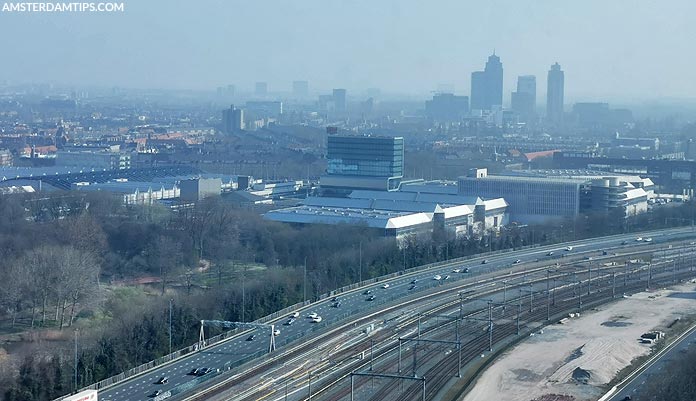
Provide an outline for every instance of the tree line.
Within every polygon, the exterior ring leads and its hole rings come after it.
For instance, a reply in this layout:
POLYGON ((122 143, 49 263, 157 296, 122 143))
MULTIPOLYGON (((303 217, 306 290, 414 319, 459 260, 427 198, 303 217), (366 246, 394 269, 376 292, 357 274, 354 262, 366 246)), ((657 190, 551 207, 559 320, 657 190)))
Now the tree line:
POLYGON ((52 344, 15 362, 13 373, 0 378, 0 388, 8 389, 3 395, 6 400, 46 400, 69 392, 74 389, 73 328, 78 328, 77 388, 83 387, 169 353, 169 301, 173 301, 172 342, 174 350, 196 343, 200 319, 250 321, 303 300, 305 292, 310 299, 350 283, 441 260, 503 249, 550 243, 628 231, 688 224, 693 214, 691 203, 661 209, 627 222, 618 214, 598 214, 547 226, 510 226, 494 236, 475 238, 444 236, 408 237, 401 245, 364 226, 293 226, 264 220, 259 214, 237 207, 220 197, 206 199, 192 208, 175 211, 159 206, 123 207, 117 199, 105 194, 75 194, 67 192, 43 197, 0 197, 0 272, 5 279, 0 282, 0 316, 4 326, 27 332, 49 329, 64 332, 58 345, 52 344), (117 284, 122 281, 147 276, 155 279, 149 290, 117 284), (304 279, 305 263, 307 275, 306 290, 304 279))

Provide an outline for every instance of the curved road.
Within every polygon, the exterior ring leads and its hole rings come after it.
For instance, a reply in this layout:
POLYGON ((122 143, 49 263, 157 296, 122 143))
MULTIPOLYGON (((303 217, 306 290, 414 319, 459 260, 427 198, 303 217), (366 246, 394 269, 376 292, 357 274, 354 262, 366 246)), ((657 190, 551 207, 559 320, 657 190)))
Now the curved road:
MULTIPOLYGON (((636 241, 636 237, 651 238, 653 244, 696 238, 696 233, 690 227, 645 233, 631 234, 585 240, 545 247, 522 250, 457 262, 417 272, 372 284, 339 296, 340 306, 335 307, 335 302, 329 299, 312 304, 302 309, 299 316, 290 326, 286 317, 274 322, 281 333, 276 337, 277 350, 286 347, 287 343, 311 334, 318 326, 307 315, 313 311, 322 317, 321 327, 352 315, 372 309, 378 309, 379 305, 449 281, 467 279, 474 274, 509 268, 517 263, 521 264, 545 260, 551 261, 564 255, 598 251, 611 248, 630 247, 645 243, 636 241), (570 251, 564 250, 569 244, 574 248, 570 251), (386 283, 389 288, 381 288, 386 283), (433 279, 437 275, 441 280, 433 279), (372 293, 365 294, 366 289, 372 293)), ((270 333, 255 330, 211 346, 108 388, 99 392, 100 399, 104 401, 135 401, 153 399, 155 390, 166 392, 176 386, 189 382, 193 387, 197 378, 187 373, 197 368, 223 369, 231 363, 263 354, 268 350, 270 333), (163 376, 169 378, 166 384, 157 384, 158 379, 163 376)))

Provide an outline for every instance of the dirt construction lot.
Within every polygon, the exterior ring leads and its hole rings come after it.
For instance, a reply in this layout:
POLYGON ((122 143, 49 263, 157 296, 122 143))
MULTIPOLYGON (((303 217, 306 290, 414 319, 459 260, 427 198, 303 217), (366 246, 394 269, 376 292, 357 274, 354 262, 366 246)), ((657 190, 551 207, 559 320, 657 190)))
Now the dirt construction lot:
POLYGON ((575 400, 596 400, 606 392, 606 386, 620 370, 629 365, 633 359, 649 352, 651 345, 639 343, 640 335, 648 331, 664 329, 678 318, 696 314, 696 285, 689 283, 670 289, 639 293, 609 305, 585 312, 579 317, 570 319, 564 324, 554 324, 533 335, 503 355, 484 372, 472 389, 462 400, 467 401, 487 400, 528 401, 542 399, 575 400))

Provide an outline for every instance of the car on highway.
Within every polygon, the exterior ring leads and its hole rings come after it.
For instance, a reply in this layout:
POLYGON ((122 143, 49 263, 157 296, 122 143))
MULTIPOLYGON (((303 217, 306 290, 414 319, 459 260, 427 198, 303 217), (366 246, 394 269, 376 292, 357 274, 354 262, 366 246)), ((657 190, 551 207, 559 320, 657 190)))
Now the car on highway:
POLYGON ((565 251, 572 251, 574 249, 573 246, 567 246, 565 249, 565 251))
POLYGON ((512 264, 517 265, 515 264, 520 264, 521 262, 521 260, 520 259, 516 259, 512 264))
POLYGON ((366 297, 366 301, 373 301, 375 300, 375 296, 373 295, 369 296, 367 299, 366 297))
POLYGON ((332 306, 332 307, 337 308, 339 308, 341 306, 341 302, 339 301, 337 301, 333 303, 332 306))
POLYGON ((455 269, 454 270, 453 268, 452 273, 460 273, 461 271, 461 269, 457 268, 455 269))
POLYGON ((284 323, 284 324, 288 326, 292 325, 295 321, 295 319, 293 318, 291 318, 284 323))
POLYGON ((162 390, 155 390, 154 392, 149 395, 149 397, 153 398, 159 396, 161 393, 162 395, 162 390))
POLYGON ((335 296, 331 298, 331 301, 335 302, 338 301, 338 297, 335 296))
POLYGON ((417 288, 418 287, 414 284, 413 284, 407 289, 409 290, 413 290, 417 288))
POLYGON ((413 279, 410 283, 413 284, 415 284, 419 281, 417 279, 413 279))
POLYGON ((300 316, 299 312, 294 312, 288 316, 291 318, 298 318, 300 316))
POLYGON ((205 368, 200 368, 196 374, 196 376, 202 376, 207 374, 213 371, 212 370, 211 368, 203 367, 205 368))
POLYGON ((625 245, 629 244, 627 243, 629 242, 625 240, 620 244, 625 245))
POLYGON ((489 260, 485 259, 481 261, 481 264, 486 264, 489 262, 487 261, 489 260))
POLYGON ((308 318, 313 319, 317 317, 318 315, 319 317, 318 313, 314 312, 310 312, 312 313, 308 314, 308 318))
POLYGON ((168 383, 168 377, 164 376, 162 376, 157 380, 155 384, 164 384, 168 383))
POLYGON ((198 375, 198 373, 200 370, 200 368, 195 368, 191 370, 188 374, 189 375, 198 375))
POLYGON ((451 277, 449 275, 445 275, 443 278, 443 280, 447 280, 451 277))
POLYGON ((369 290, 365 290, 363 293, 363 295, 368 295, 372 293, 372 291, 368 289, 369 290))
POLYGON ((623 401, 631 401, 632 399, 633 398, 629 395, 625 396, 622 400, 623 401))
POLYGON ((280 330, 278 329, 274 329, 273 334, 275 336, 281 335, 280 334, 280 330))
POLYGON ((639 242, 643 241, 643 238, 642 237, 638 237, 634 240, 637 242, 639 242))
POLYGON ((652 238, 648 237, 649 238, 645 238, 644 241, 645 242, 652 242, 652 238))
POLYGON ((554 254, 554 252, 553 251, 549 251, 546 255, 547 256, 553 256, 554 254))
POLYGON ((312 319, 312 323, 318 323, 322 321, 322 317, 321 316, 317 316, 313 318, 312 319))
POLYGON ((253 334, 249 335, 246 339, 246 341, 252 341, 254 340, 256 336, 255 334, 253 334))
POLYGON ((466 268, 461 272, 465 273, 469 273, 470 271, 470 269, 468 268, 466 268))
POLYGON ((386 289, 387 289, 391 286, 387 283, 386 283, 382 285, 381 288, 386 289))
POLYGON ((434 280, 438 281, 442 279, 443 278, 439 275, 435 275, 433 278, 433 280, 434 280))

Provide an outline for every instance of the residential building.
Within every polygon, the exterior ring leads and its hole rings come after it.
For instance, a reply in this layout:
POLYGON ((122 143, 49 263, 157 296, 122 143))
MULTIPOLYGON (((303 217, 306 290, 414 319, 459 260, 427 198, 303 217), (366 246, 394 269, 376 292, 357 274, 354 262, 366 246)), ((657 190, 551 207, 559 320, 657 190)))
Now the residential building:
POLYGON ((77 167, 83 169, 125 170, 131 168, 131 154, 120 152, 99 151, 87 150, 83 151, 79 150, 58 150, 56 153, 55 162, 56 166, 77 167))
POLYGON ((578 125, 579 126, 585 128, 597 128, 602 126, 609 122, 609 103, 591 102, 581 102, 573 104, 573 114, 578 125))
POLYGON ((222 113, 223 127, 223 131, 229 134, 239 132, 244 129, 244 111, 235 107, 234 105, 231 105, 229 109, 225 109, 222 113))
POLYGON ((425 102, 425 113, 427 117, 439 122, 454 122, 459 121, 467 115, 469 111, 469 98, 466 96, 457 96, 451 93, 440 93, 434 95, 432 99, 425 102))
POLYGON ((11 152, 7 149, 0 149, 0 166, 12 166, 13 162, 13 157, 11 152))
POLYGON ((247 101, 245 109, 248 113, 253 115, 256 117, 276 117, 280 116, 283 112, 283 105, 282 101, 247 101))

